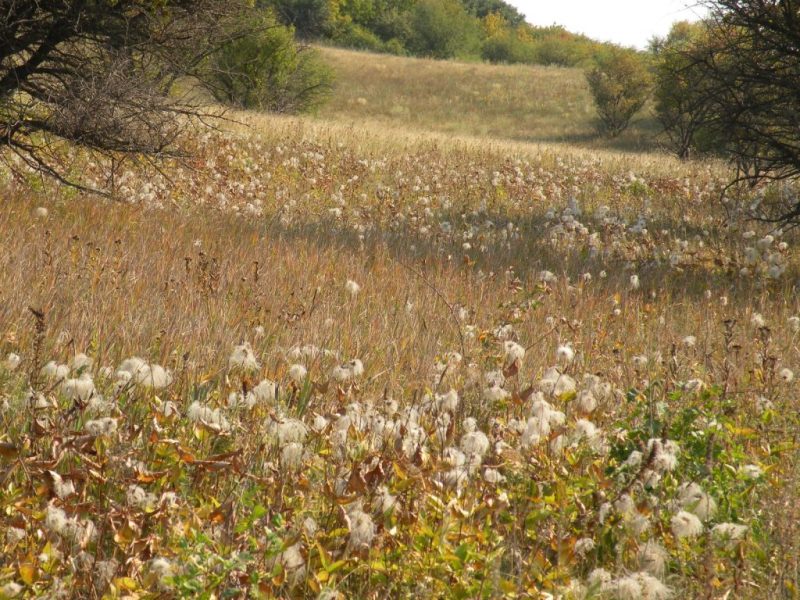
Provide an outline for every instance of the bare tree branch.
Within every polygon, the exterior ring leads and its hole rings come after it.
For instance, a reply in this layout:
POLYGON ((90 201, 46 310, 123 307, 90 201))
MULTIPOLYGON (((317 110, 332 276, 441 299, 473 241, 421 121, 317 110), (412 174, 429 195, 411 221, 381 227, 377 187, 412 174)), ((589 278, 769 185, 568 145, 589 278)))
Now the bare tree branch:
POLYGON ((19 159, 6 161, 13 169, 44 174, 59 181, 92 192, 109 193, 76 181, 60 165, 51 141, 61 139, 70 141, 91 152, 116 160, 121 156, 140 157, 176 156, 179 152, 177 142, 186 127, 213 115, 193 99, 176 93, 176 84, 201 75, 208 57, 236 37, 248 33, 236 25, 250 8, 246 0, 0 0, 0 145, 19 159))

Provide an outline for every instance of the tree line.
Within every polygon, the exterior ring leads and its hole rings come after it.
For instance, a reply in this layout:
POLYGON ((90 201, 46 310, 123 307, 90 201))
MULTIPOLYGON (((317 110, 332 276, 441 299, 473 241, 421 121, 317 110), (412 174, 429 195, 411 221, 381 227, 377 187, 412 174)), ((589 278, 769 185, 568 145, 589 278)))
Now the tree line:
POLYGON ((595 41, 585 36, 571 33, 559 26, 537 27, 526 22, 524 17, 516 8, 502 0, 260 0, 261 6, 272 8, 281 22, 294 27, 300 39, 322 41, 340 46, 394 54, 447 59, 451 58, 478 59, 498 63, 550 64, 564 66, 584 66, 593 64, 596 57, 611 50, 612 45, 595 41))

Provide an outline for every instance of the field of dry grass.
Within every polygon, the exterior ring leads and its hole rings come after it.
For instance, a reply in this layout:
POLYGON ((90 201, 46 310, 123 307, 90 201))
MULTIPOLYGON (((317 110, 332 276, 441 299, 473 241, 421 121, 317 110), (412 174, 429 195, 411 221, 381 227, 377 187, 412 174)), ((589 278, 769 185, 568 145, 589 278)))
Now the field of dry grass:
POLYGON ((596 139, 594 124, 595 114, 589 90, 581 69, 518 65, 506 66, 409 58, 322 47, 323 58, 333 69, 336 79, 332 100, 321 109, 320 117, 355 123, 375 122, 384 125, 409 127, 421 131, 432 131, 540 143, 569 143, 591 148, 609 147, 639 151, 651 149, 656 123, 646 110, 636 117, 630 129, 617 140, 596 139))
MULTIPOLYGON (((0 597, 183 598, 305 597, 334 598, 438 597, 473 598, 794 598, 800 585, 798 348, 796 237, 752 224, 717 199, 727 175, 718 164, 684 164, 656 154, 630 154, 482 138, 468 126, 453 132, 408 133, 376 119, 356 126, 331 111, 328 122, 238 114, 239 124, 189 139, 192 159, 167 165, 163 173, 132 166, 120 175, 115 202, 86 197, 45 183, 5 181, 0 218, 0 597)), ((100 176, 99 166, 72 155, 90 180, 100 176)))

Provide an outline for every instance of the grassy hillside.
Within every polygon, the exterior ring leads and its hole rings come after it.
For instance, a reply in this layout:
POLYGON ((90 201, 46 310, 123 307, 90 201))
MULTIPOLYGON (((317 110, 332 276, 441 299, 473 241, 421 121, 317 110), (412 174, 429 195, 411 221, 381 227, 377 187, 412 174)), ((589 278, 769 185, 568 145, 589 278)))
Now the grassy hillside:
POLYGON ((651 149, 655 124, 645 110, 619 140, 596 139, 593 123, 595 115, 590 94, 581 69, 535 66, 506 66, 400 57, 330 48, 320 48, 325 60, 335 70, 336 82, 333 98, 320 112, 320 116, 338 121, 359 123, 370 121, 399 127, 531 142, 566 142, 592 148, 606 147, 636 150, 651 149))

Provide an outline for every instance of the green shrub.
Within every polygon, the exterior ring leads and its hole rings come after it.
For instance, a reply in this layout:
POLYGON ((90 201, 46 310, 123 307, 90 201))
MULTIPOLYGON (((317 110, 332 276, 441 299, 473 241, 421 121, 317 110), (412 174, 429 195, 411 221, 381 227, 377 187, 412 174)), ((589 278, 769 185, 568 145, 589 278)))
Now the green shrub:
POLYGON ((618 49, 599 59, 597 66, 588 72, 586 76, 599 117, 599 131, 610 137, 616 137, 626 129, 632 117, 644 106, 650 92, 650 74, 644 61, 633 52, 618 49))
POLYGON ((398 39, 394 38, 384 43, 384 51, 391 54, 402 56, 407 55, 408 53, 402 41, 398 39))
POLYGON ((724 147, 708 124, 714 119, 712 96, 708 91, 706 76, 694 61, 693 53, 707 43, 705 27, 701 24, 676 23, 666 38, 653 40, 651 47, 655 57, 654 76, 654 89, 655 111, 670 149, 682 159, 697 151, 703 153, 724 147))
POLYGON ((536 49, 533 44, 524 41, 518 38, 514 32, 502 32, 486 39, 483 43, 481 50, 481 56, 483 59, 493 63, 532 63, 536 61, 536 49))
POLYGON ((386 45, 386 50, 393 53, 407 54, 406 44, 412 34, 411 14, 410 10, 404 10, 399 7, 392 7, 378 13, 371 28, 380 39, 385 41, 386 45), (401 51, 395 52, 396 47, 401 51))
POLYGON ((377 52, 381 52, 385 50, 385 44, 377 35, 361 26, 351 22, 339 27, 334 37, 334 42, 338 45, 349 48, 361 50, 367 50, 377 52))
POLYGON ((326 0, 258 0, 255 6, 265 9, 272 8, 282 24, 288 25, 294 28, 296 35, 302 39, 310 39, 329 34, 333 17, 330 2, 326 0))
POLYGON ((253 24, 250 33, 234 40, 209 60, 209 88, 218 101, 241 107, 283 113, 306 112, 315 108, 326 99, 331 89, 332 75, 315 50, 297 44, 291 27, 277 25, 269 14, 261 14, 253 24))
POLYGON ((468 12, 475 17, 482 18, 492 14, 500 16, 510 27, 515 28, 525 23, 525 16, 514 6, 503 0, 462 0, 463 4, 468 12))
POLYGON ((470 56, 477 54, 479 43, 479 27, 476 19, 470 16, 458 0, 419 0, 413 10, 411 18, 412 33, 409 42, 410 49, 416 54, 441 59, 470 56))

